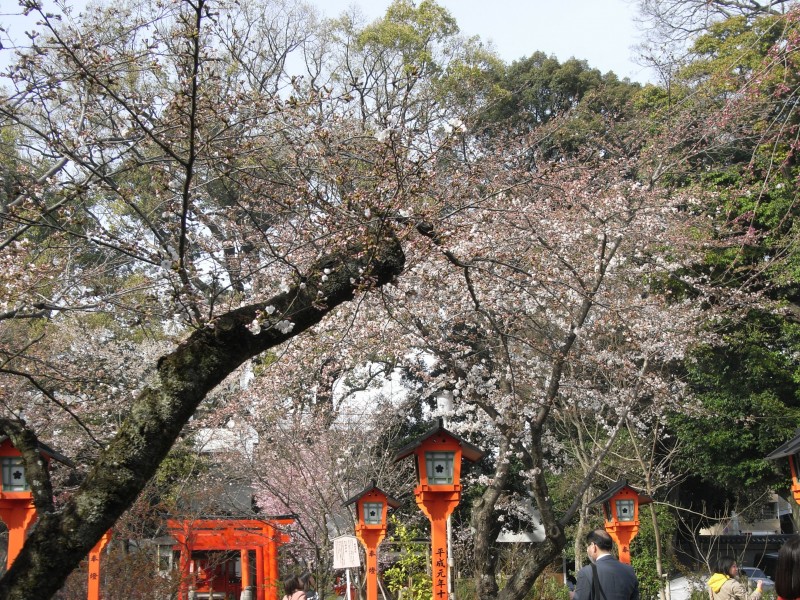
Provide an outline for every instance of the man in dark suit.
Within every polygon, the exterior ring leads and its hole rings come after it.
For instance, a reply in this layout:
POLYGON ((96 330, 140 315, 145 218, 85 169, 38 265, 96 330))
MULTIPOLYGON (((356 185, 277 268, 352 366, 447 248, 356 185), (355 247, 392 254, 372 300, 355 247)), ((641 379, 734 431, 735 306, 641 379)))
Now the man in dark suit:
POLYGON ((592 564, 584 566, 578 573, 573 600, 639 600, 638 581, 632 567, 619 561, 611 554, 613 547, 612 539, 604 529, 597 529, 587 533, 587 554, 592 564), (599 587, 593 595, 594 584, 593 575, 596 571, 599 587))

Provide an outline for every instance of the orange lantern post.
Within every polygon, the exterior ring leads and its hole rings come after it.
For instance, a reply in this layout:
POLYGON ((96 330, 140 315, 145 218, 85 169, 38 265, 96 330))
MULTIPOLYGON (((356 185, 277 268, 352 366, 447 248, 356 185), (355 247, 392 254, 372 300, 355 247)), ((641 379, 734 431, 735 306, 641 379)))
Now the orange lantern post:
MULTIPOLYGON (((7 525, 8 533, 7 568, 10 568, 25 543, 27 530, 36 518, 36 511, 33 501, 33 496, 26 477, 25 468, 20 451, 12 445, 10 438, 6 436, 0 436, 0 463, 2 467, 2 486, 0 490, 0 518, 7 525)), ((38 448, 40 454, 49 466, 50 462, 54 459, 70 467, 75 467, 71 461, 40 442, 38 448)))
POLYGON ((639 507, 651 503, 652 499, 648 496, 640 494, 633 488, 628 485, 626 479, 621 479, 602 494, 593 500, 590 504, 602 503, 605 520, 605 529, 616 543, 619 551, 619 560, 630 565, 630 542, 637 535, 640 523, 639 518, 639 507))
POLYGON ((103 550, 110 540, 113 532, 109 529, 101 538, 92 549, 89 554, 89 567, 87 593, 87 600, 100 600, 100 588, 101 556, 103 550))
POLYGON ((387 515, 389 507, 397 508, 400 503, 388 496, 375 485, 375 480, 364 491, 345 502, 344 507, 355 503, 358 521, 355 531, 357 537, 365 548, 367 558, 366 565, 366 600, 378 600, 378 559, 377 548, 385 537, 387 528, 387 515))
POLYGON ((444 428, 442 420, 439 419, 438 425, 414 442, 399 451, 396 457, 396 462, 414 454, 418 483, 414 490, 416 503, 431 522, 433 600, 448 600, 448 589, 449 571, 446 523, 448 518, 460 502, 461 490, 460 479, 462 458, 472 462, 478 461, 484 454, 481 450, 456 436, 444 428))
POLYGON ((798 471, 800 468, 800 428, 795 431, 795 436, 767 456, 766 459, 771 460, 782 458, 788 458, 792 480, 791 487, 792 494, 795 501, 800 505, 800 481, 798 481, 798 471))

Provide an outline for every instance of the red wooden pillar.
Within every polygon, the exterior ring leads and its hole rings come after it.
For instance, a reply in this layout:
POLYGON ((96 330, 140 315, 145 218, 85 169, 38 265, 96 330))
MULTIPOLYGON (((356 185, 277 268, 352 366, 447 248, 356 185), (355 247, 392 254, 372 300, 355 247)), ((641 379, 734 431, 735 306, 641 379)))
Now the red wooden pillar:
POLYGON ((248 587, 252 586, 251 579, 250 568, 249 553, 249 549, 243 549, 240 551, 241 571, 241 581, 243 590, 248 587))
POLYGON ((180 570, 181 574, 178 598, 181 600, 187 599, 190 588, 193 575, 192 570, 192 562, 191 558, 192 552, 192 548, 188 540, 184 540, 180 546, 180 570))
MULTIPOLYGON (((276 597, 277 586, 278 584, 275 570, 273 566, 273 550, 271 541, 266 541, 261 547, 263 559, 265 600, 271 600, 276 597)), ((271 534, 271 528, 266 528, 262 531, 268 538, 271 534)))
POLYGON ((266 593, 266 577, 263 547, 256 547, 255 551, 256 561, 256 600, 266 600, 265 591, 266 593))
POLYGON ((275 560, 276 554, 274 546, 274 542, 270 540, 263 547, 263 553, 265 577, 265 600, 278 600, 278 595, 279 585, 277 571, 277 565, 275 560))
POLYGON ((110 540, 112 532, 109 529, 101 538, 92 549, 89 554, 89 563, 88 586, 87 600, 100 600, 100 583, 101 561, 101 553, 110 540))
POLYGON ((8 529, 7 569, 10 568, 25 543, 27 531, 38 515, 31 499, 6 499, 0 500, 0 518, 6 525, 8 529))

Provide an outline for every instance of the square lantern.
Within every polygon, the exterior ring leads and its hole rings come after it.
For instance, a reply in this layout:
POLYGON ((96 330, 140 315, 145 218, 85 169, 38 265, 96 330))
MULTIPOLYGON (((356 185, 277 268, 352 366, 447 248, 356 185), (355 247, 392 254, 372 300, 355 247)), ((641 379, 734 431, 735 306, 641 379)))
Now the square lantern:
POLYGON ((432 451, 426 451, 425 453, 428 482, 431 485, 452 485, 454 481, 454 464, 455 452, 440 451, 436 452, 432 451))
POLYGON ((615 501, 617 518, 621 522, 629 522, 634 520, 635 516, 635 503, 633 499, 619 499, 615 501))
POLYGON ((356 504, 356 514, 358 521, 357 528, 357 532, 366 526, 370 530, 383 529, 385 534, 387 508, 397 508, 399 505, 398 501, 388 496, 376 486, 374 479, 367 488, 357 495, 345 502, 342 506, 347 506, 351 504, 356 504))
POLYGON ((383 502, 365 502, 363 505, 363 520, 366 525, 382 525, 383 507, 383 502))
MULTIPOLYGON (((2 470, 2 486, 0 490, 0 500, 6 492, 14 495, 6 498, 21 498, 20 494, 31 496, 31 489, 27 477, 25 465, 20 452, 13 444, 8 436, 0 435, 0 466, 2 470)), ((70 460, 43 443, 38 442, 36 448, 48 469, 51 461, 55 460, 71 468, 76 468, 70 460)))
POLYGON ((650 497, 640 493, 628 485, 626 479, 620 479, 599 496, 590 502, 590 504, 601 504, 606 524, 606 529, 620 525, 627 527, 638 526, 637 516, 639 507, 652 502, 650 497))
POLYGON ((460 479, 462 458, 470 462, 476 462, 482 458, 484 453, 479 449, 446 430, 440 417, 435 427, 397 452, 395 460, 399 461, 413 455, 417 478, 418 488, 415 492, 426 490, 430 486, 432 492, 460 491, 460 479))
POLYGON ((27 491, 30 489, 25 476, 25 468, 21 457, 4 457, 2 460, 2 488, 4 492, 27 491))

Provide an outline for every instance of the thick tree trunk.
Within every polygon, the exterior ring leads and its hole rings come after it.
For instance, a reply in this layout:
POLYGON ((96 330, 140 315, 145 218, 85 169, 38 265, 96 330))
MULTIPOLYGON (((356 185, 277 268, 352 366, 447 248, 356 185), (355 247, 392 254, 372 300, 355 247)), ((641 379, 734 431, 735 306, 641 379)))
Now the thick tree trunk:
POLYGON ((496 572, 498 554, 495 544, 500 528, 499 524, 494 514, 495 506, 506 485, 509 471, 509 462, 503 460, 509 449, 507 438, 502 438, 498 452, 498 464, 492 481, 480 498, 473 503, 471 523, 474 533, 473 561, 474 567, 473 575, 476 583, 476 597, 486 599, 495 598, 498 591, 496 572))
POLYGON ((493 511, 486 502, 486 494, 473 506, 473 527, 476 527, 475 536, 475 563, 476 593, 477 597, 486 600, 494 599, 501 600, 522 600, 528 596, 534 583, 544 570, 562 553, 566 540, 562 530, 552 518, 543 520, 546 532, 546 539, 540 543, 526 544, 521 562, 517 562, 514 572, 502 590, 498 589, 496 575, 497 549, 489 540, 495 540, 498 532, 490 530, 489 525, 492 521, 493 511))
POLYGON ((39 515, 38 523, 12 567, 0 581, 0 598, 7 600, 43 600, 52 597, 93 546, 131 504, 167 454, 183 427, 207 393, 246 360, 299 334, 313 326, 338 305, 352 299, 364 281, 379 286, 389 282, 403 270, 404 256, 398 240, 383 235, 369 247, 346 248, 319 261, 310 271, 306 280, 267 302, 240 308, 218 317, 204 328, 193 333, 173 352, 158 360, 155 381, 138 396, 118 434, 102 453, 82 486, 61 510, 39 515), (260 333, 254 334, 247 327, 255 318, 263 317, 266 305, 276 307, 274 314, 293 323, 291 332, 283 333, 274 327, 263 326, 260 333))
MULTIPOLYGON (((531 587, 547 566, 561 554, 567 539, 552 510, 545 481, 542 475, 536 476, 531 490, 541 515, 546 537, 543 542, 525 545, 521 563, 517 563, 515 570, 503 589, 499 590, 497 582, 497 550, 495 542, 499 529, 494 513, 494 508, 507 483, 509 463, 501 459, 509 448, 507 440, 502 439, 497 468, 493 482, 473 505, 472 524, 474 531, 474 553, 476 589, 476 597, 487 600, 522 600, 529 595, 531 587)), ((542 457, 538 433, 531 452, 525 459, 525 467, 542 469, 542 457)))
POLYGON ((522 600, 528 596, 535 582, 549 565, 553 563, 555 559, 561 555, 564 545, 565 536, 561 535, 555 538, 548 537, 541 543, 530 544, 524 559, 521 564, 517 563, 517 567, 514 576, 510 578, 507 584, 496 597, 499 600, 522 600))
POLYGON ((516 570, 503 589, 497 596, 497 600, 524 600, 535 582, 545 569, 561 554, 566 543, 564 532, 554 512, 544 473, 544 463, 541 442, 541 425, 544 421, 544 412, 542 412, 538 423, 531 423, 529 453, 523 456, 526 468, 534 472, 530 489, 541 517, 541 522, 545 532, 545 538, 542 542, 527 545, 522 564, 518 564, 516 570))

